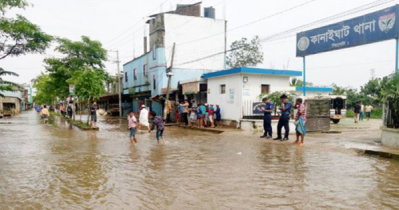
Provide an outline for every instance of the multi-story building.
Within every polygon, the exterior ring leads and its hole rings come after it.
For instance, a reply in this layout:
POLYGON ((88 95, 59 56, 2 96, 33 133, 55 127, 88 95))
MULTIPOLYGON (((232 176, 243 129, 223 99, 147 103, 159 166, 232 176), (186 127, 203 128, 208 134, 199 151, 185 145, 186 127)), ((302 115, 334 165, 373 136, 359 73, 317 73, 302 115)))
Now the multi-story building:
POLYGON ((131 95, 132 107, 133 111, 137 112, 143 103, 149 106, 155 111, 161 114, 168 82, 168 78, 167 74, 170 70, 174 73, 171 77, 171 100, 182 100, 183 98, 194 99, 200 94, 194 92, 189 95, 184 95, 181 91, 181 81, 198 80, 205 73, 224 69, 225 59, 224 53, 226 45, 226 38, 225 34, 226 24, 226 20, 219 20, 215 19, 215 12, 213 8, 205 8, 205 15, 201 17, 201 3, 189 5, 177 5, 177 9, 173 11, 152 15, 147 22, 149 29, 149 45, 147 42, 147 37, 144 37, 144 54, 124 64, 123 69, 123 95, 131 95), (172 62, 173 46, 175 43, 175 49, 173 58, 173 69, 169 68, 172 62))

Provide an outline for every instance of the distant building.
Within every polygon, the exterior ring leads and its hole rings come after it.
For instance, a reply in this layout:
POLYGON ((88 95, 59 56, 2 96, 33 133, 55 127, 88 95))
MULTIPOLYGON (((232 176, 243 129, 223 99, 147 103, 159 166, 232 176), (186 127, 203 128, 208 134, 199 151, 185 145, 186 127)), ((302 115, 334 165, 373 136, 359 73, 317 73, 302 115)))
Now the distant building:
POLYGON ((23 101, 22 92, 20 91, 0 91, 0 93, 4 95, 4 97, 0 97, 0 114, 9 115, 19 114, 21 111, 21 102, 23 101))
POLYGON ((143 103, 159 113, 162 113, 168 81, 167 72, 171 64, 172 50, 174 44, 176 44, 175 53, 173 63, 173 75, 171 79, 171 90, 170 100, 179 101, 185 98, 190 99, 195 96, 188 94, 183 96, 181 92, 181 82, 201 78, 202 74, 218 70, 224 69, 225 31, 225 21, 207 17, 201 17, 201 4, 198 3, 190 5, 178 5, 176 10, 150 16, 151 19, 147 21, 149 28, 149 51, 148 48, 147 37, 144 37, 144 54, 128 62, 123 65, 123 94, 130 96, 132 110, 137 113, 143 103), (217 54, 219 55, 204 58, 206 55, 217 54))

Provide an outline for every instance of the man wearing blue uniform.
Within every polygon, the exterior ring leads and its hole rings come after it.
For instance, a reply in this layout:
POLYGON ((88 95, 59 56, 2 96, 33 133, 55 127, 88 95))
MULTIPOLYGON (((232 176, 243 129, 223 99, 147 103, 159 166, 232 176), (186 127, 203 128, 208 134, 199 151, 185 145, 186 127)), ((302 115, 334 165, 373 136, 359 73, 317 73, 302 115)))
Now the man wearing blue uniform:
POLYGON ((281 114, 278 124, 277 130, 278 134, 277 138, 273 139, 275 140, 288 141, 289 139, 289 133, 290 129, 289 126, 289 122, 291 117, 291 113, 292 105, 288 98, 284 93, 280 98, 282 102, 282 104, 280 108, 281 114), (285 131, 285 136, 283 139, 281 134, 282 130, 282 127, 284 127, 285 131))
POLYGON ((260 137, 263 138, 269 139, 272 138, 272 132, 273 134, 272 128, 272 124, 271 126, 272 120, 272 116, 271 116, 274 109, 274 104, 267 98, 265 98, 261 101, 265 104, 262 108, 261 106, 261 111, 265 112, 264 113, 264 117, 263 121, 264 127, 264 135, 260 137))

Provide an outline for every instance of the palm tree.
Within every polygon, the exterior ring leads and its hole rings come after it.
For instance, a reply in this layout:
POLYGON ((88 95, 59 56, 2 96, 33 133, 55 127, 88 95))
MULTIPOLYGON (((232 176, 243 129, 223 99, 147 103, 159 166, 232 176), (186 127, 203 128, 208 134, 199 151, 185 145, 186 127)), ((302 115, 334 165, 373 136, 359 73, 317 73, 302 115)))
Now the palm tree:
MULTIPOLYGON (((0 67, 0 91, 15 91, 14 89, 15 87, 20 88, 22 87, 18 84, 8 81, 3 80, 1 77, 9 75, 18 77, 19 75, 15 73, 10 71, 6 71, 2 68, 0 67)), ((0 97, 4 97, 4 95, 0 93, 0 97)))

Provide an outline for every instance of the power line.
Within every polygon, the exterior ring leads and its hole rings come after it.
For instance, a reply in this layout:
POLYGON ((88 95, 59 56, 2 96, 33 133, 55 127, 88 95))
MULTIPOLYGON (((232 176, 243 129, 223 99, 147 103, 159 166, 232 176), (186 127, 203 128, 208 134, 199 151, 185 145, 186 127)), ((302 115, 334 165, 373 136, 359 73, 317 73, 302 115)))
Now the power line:
MULTIPOLYGON (((235 30, 251 25, 259 22, 285 13, 296 9, 311 3, 318 0, 311 0, 306 2, 295 6, 281 11, 268 16, 262 18, 240 26, 227 30, 227 33, 232 31, 235 30)), ((203 38, 178 44, 178 46, 180 46, 191 43, 203 40, 217 36, 225 33, 226 32, 222 32, 220 33, 214 34, 203 38)))
MULTIPOLYGON (((134 25, 130 27, 126 30, 113 39, 109 41, 108 40, 108 44, 113 42, 115 40, 122 36, 122 35, 126 33, 132 29, 140 23, 142 22, 140 21, 138 21, 138 22, 134 24, 134 25)), ((161 5, 157 7, 151 12, 150 13, 150 14, 154 12, 159 8, 165 3, 170 0, 165 0, 165 1, 161 3, 161 5)))
MULTIPOLYGON (((132 41, 135 41, 135 38, 131 38, 131 36, 133 36, 137 33, 139 32, 146 27, 145 23, 144 25, 135 31, 124 38, 111 45, 110 46, 110 47, 113 46, 113 48, 116 48, 124 44, 128 43, 132 41)), ((118 38, 122 35, 129 31, 129 30, 133 28, 132 26, 130 29, 122 33, 118 38)), ((181 3, 184 0, 180 0, 177 4, 181 3)), ((137 25, 142 22, 140 20, 139 22, 134 25, 137 25)), ((166 1, 170 1, 168 0, 167 0, 160 5, 163 5, 166 1)), ((151 15, 156 9, 154 11, 149 13, 151 15)), ((197 0, 194 0, 191 2, 195 1, 197 0)))
MULTIPOLYGON (((358 7, 338 14, 325 18, 315 21, 311 23, 307 24, 275 34, 269 36, 262 39, 261 38, 261 43, 273 40, 277 40, 279 39, 286 38, 288 34, 291 36, 290 34, 297 31, 301 30, 310 26, 339 18, 341 18, 348 15, 353 14, 364 11, 368 9, 377 7, 381 5, 389 3, 396 0, 377 0, 377 1, 358 7), (284 36, 281 35, 286 35, 284 36)), ((226 53, 223 51, 194 60, 182 63, 175 65, 183 65, 200 61, 201 60, 203 60, 219 55, 226 53)), ((233 48, 229 50, 226 51, 229 52, 241 49, 243 47, 239 47, 237 48, 233 48)), ((196 40, 192 42, 199 41, 197 40, 196 40)))

